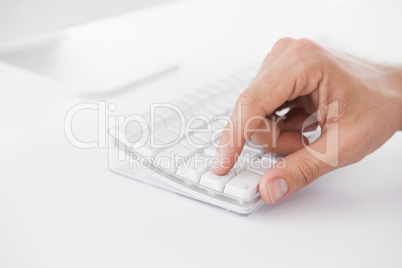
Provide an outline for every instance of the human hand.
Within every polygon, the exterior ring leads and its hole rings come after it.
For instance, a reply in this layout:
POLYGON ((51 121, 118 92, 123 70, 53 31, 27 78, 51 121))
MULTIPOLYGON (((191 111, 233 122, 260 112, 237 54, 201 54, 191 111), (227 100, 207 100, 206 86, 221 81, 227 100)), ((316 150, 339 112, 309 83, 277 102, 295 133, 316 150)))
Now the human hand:
MULTIPOLYGON (((238 98, 236 106, 231 116, 231 124, 227 124, 227 130, 222 133, 220 139, 220 146, 231 142, 231 146, 224 146, 217 151, 219 159, 225 159, 226 165, 221 165, 213 171, 219 175, 226 174, 234 165, 246 141, 251 138, 258 144, 263 145, 265 151, 288 155, 265 173, 259 184, 259 192, 264 201, 271 204, 280 201, 309 184, 319 177, 335 169, 357 162, 378 148, 398 130, 402 130, 402 69, 370 63, 347 54, 322 47, 307 39, 297 39, 285 38, 278 41, 265 59, 256 77, 238 98), (303 123, 315 112, 321 129, 321 136, 310 145, 302 134, 303 123), (272 115, 284 108, 291 108, 284 119, 277 120, 272 115), (256 129, 265 130, 269 131, 259 133, 256 129)), ((313 123, 304 130, 315 127, 313 123)))

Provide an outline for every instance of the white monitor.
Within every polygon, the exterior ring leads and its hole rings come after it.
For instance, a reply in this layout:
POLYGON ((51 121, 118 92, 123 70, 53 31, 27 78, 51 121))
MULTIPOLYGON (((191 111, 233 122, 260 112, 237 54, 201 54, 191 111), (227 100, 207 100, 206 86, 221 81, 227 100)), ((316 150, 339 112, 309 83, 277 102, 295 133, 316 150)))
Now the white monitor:
MULTIPOLYGON (((133 31, 141 22, 135 18, 137 10, 143 8, 166 2, 170 0, 0 0, 0 61, 22 68, 66 85, 79 94, 103 93, 119 89, 175 67, 174 59, 169 58, 166 52, 156 47, 149 47, 146 43, 158 43, 153 40, 147 40, 149 34, 144 35, 150 22, 144 22, 141 30, 133 31)), ((148 31, 154 31, 152 24, 148 31)), ((139 19, 146 20, 144 17, 139 19)))
POLYGON ((107 17, 131 11, 153 5, 169 1, 170 0, 0 0, 0 42, 2 41, 36 35, 59 30, 66 27, 107 17))

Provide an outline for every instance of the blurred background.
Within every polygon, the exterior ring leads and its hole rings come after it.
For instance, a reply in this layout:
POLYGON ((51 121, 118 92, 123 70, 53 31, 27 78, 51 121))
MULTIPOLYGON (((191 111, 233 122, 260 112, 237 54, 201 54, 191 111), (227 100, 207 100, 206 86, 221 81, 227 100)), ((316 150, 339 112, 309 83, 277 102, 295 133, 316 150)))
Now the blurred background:
POLYGON ((239 66, 244 58, 263 58, 277 39, 284 37, 308 37, 324 45, 345 50, 374 61, 396 63, 402 61, 398 50, 401 46, 400 30, 401 24, 400 13, 402 9, 400 1, 364 1, 360 0, 344 1, 316 1, 312 0, 298 1, 226 1, 192 0, 172 1, 160 0, 148 1, 138 0, 134 1, 120 0, 112 2, 87 0, 83 1, 49 1, 45 0, 27 1, 3 1, 0 16, 0 60, 71 86, 76 93, 104 93, 126 86, 150 76, 178 67, 205 59, 207 64, 225 58, 239 58, 239 66))
MULTIPOLYGON (((355 165, 331 173, 277 205, 264 207, 249 217, 242 217, 143 185, 109 172, 107 161, 107 148, 79 149, 70 144, 65 137, 64 121, 67 112, 77 103, 103 101, 117 105, 116 111, 106 111, 106 116, 127 115, 147 110, 151 102, 167 101, 190 90, 252 64, 259 64, 280 37, 306 37, 324 45, 343 50, 375 62, 401 65, 402 61, 402 0, 327 0, 282 1, 250 0, 180 0, 175 1, 111 0, 0 0, 0 116, 1 120, 0 147, 0 267, 204 267, 384 267, 400 267, 402 244, 402 168, 400 164, 402 137, 399 132, 379 150, 355 165)), ((99 129, 97 111, 85 111, 73 121, 74 134, 81 140, 98 142, 107 129, 99 129)))

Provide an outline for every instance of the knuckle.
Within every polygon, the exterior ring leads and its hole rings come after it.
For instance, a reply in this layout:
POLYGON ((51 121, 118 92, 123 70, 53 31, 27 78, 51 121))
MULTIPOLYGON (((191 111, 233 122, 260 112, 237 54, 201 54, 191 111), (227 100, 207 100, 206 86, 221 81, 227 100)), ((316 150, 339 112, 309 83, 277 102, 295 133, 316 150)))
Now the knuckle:
POLYGON ((299 189, 311 183, 312 182, 319 176, 320 172, 319 167, 314 161, 302 158, 295 160, 293 171, 293 175, 294 181, 297 186, 299 189))
POLYGON ((235 110, 237 115, 246 120, 250 118, 260 106, 260 102, 262 99, 262 94, 259 86, 250 86, 249 88, 244 91, 238 96, 237 101, 236 109, 235 110))
POLYGON ((293 52, 297 53, 316 52, 320 50, 320 47, 314 42, 309 39, 305 38, 301 38, 294 41, 291 46, 293 52))
POLYGON ((245 90, 238 96, 237 101, 241 106, 246 107, 254 104, 254 97, 252 92, 250 91, 252 90, 245 90))
POLYGON ((250 94, 252 99, 253 103, 254 104, 258 103, 266 97, 266 88, 267 90, 269 84, 270 78, 265 75, 269 75, 270 72, 268 71, 262 76, 255 80, 253 84, 250 86, 249 90, 250 90, 248 94, 250 94))
POLYGON ((249 90, 245 90, 238 96, 235 111, 235 116, 237 117, 238 115, 242 117, 243 118, 247 118, 248 116, 250 111, 255 104, 254 103, 254 98, 249 90))
POLYGON ((285 38, 281 38, 277 41, 275 43, 273 47, 274 48, 281 48, 289 46, 289 45, 295 41, 295 39, 293 38, 287 37, 283 37, 285 38))
POLYGON ((265 73, 262 81, 260 81, 260 87, 264 88, 268 86, 271 81, 275 81, 275 79, 282 78, 286 75, 286 70, 285 68, 281 68, 281 66, 272 66, 269 71, 268 71, 265 73))

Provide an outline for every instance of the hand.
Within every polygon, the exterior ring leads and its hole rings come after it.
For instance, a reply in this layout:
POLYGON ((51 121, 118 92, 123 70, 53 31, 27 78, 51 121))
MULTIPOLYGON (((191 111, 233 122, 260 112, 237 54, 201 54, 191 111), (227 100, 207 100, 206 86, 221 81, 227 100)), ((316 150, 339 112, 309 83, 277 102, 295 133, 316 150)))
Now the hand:
MULTIPOLYGON (((251 138, 267 151, 288 155, 266 172, 259 183, 259 192, 264 201, 271 204, 280 201, 309 184, 319 177, 335 169, 357 162, 378 148, 398 130, 402 128, 402 69, 374 64, 335 50, 324 48, 307 39, 297 39, 285 38, 278 41, 265 59, 257 75, 246 90, 240 95, 227 127, 231 131, 223 131, 219 142, 222 148, 218 149, 218 157, 226 161, 226 165, 221 165, 213 171, 219 175, 226 174, 234 165, 246 141, 251 138), (321 130, 321 136, 309 146, 302 134, 303 123, 315 111, 321 130), (291 108, 285 118, 278 121, 272 115, 284 108, 291 108), (269 133, 259 132, 255 129, 269 129, 269 133), (231 142, 231 146, 222 146, 231 142)), ((313 123, 308 128, 316 128, 313 123)))

